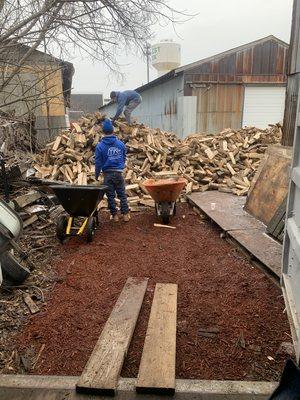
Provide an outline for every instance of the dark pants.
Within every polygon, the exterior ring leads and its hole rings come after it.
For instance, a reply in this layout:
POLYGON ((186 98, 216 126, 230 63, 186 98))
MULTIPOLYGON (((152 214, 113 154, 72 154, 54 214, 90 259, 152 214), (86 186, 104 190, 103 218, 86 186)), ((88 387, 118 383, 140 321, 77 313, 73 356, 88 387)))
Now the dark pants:
POLYGON ((126 215, 129 211, 125 189, 125 182, 123 176, 121 172, 113 171, 104 172, 104 184, 108 186, 108 188, 106 192, 108 200, 108 206, 111 213, 113 215, 117 214, 117 210, 115 200, 116 193, 120 200, 121 208, 121 213, 126 215))

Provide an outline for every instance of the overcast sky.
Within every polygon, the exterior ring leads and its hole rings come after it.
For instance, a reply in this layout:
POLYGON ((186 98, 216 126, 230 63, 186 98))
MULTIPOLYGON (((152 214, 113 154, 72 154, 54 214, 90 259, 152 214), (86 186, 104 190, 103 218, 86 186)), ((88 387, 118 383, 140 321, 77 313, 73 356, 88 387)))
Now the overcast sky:
MULTIPOLYGON (((272 34, 289 43, 293 0, 188 0, 184 2, 180 0, 169 0, 169 4, 180 11, 184 5, 188 13, 197 14, 194 18, 176 27, 177 36, 172 26, 162 27, 158 26, 154 28, 157 40, 170 39, 181 44, 181 51, 182 57, 181 64, 184 65, 272 34)), ((111 75, 103 63, 93 63, 85 59, 77 58, 70 60, 75 65, 75 74, 73 80, 73 92, 88 93, 103 93, 106 98, 111 90, 118 90, 133 89, 146 83, 146 63, 135 55, 120 58, 119 62, 123 65, 122 71, 125 75, 124 83, 117 81, 116 77, 111 75)), ((155 79, 158 73, 151 67, 150 78, 155 79)))

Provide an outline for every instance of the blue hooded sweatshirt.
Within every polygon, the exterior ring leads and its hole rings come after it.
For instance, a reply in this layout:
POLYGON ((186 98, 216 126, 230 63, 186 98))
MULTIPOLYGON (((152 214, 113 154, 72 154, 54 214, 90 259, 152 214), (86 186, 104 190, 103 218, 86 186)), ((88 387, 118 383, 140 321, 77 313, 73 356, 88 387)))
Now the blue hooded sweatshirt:
POLYGON ((118 171, 122 172, 125 167, 126 157, 126 148, 125 144, 112 134, 103 137, 101 141, 97 144, 95 152, 95 175, 97 180, 101 171, 118 171))
POLYGON ((119 92, 115 92, 116 95, 117 109, 114 119, 117 119, 121 114, 125 106, 127 106, 130 102, 131 101, 135 101, 140 103, 142 100, 142 98, 139 93, 133 90, 125 90, 127 91, 119 92))

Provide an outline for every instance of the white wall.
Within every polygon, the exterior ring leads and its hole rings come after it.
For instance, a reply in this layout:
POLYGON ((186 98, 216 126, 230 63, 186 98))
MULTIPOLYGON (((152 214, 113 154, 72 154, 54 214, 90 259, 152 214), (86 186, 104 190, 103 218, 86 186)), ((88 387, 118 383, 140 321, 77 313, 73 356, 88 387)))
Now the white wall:
POLYGON ((245 89, 243 116, 243 126, 254 126, 260 128, 267 128, 269 124, 280 122, 283 122, 286 87, 264 86, 246 86, 245 89))

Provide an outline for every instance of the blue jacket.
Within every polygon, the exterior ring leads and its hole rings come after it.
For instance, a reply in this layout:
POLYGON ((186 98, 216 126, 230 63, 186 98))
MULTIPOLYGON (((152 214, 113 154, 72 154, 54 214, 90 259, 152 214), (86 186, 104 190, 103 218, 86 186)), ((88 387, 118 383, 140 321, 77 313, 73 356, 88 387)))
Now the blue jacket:
POLYGON ((97 180, 101 171, 114 170, 121 171, 125 168, 126 156, 126 148, 125 144, 121 141, 114 135, 109 135, 103 137, 101 141, 97 144, 95 152, 95 175, 97 180))
POLYGON ((127 91, 120 92, 116 92, 117 111, 116 112, 115 116, 112 118, 116 119, 120 116, 123 111, 124 107, 128 105, 130 101, 135 100, 133 101, 141 102, 142 99, 139 93, 133 90, 125 90, 127 91))

